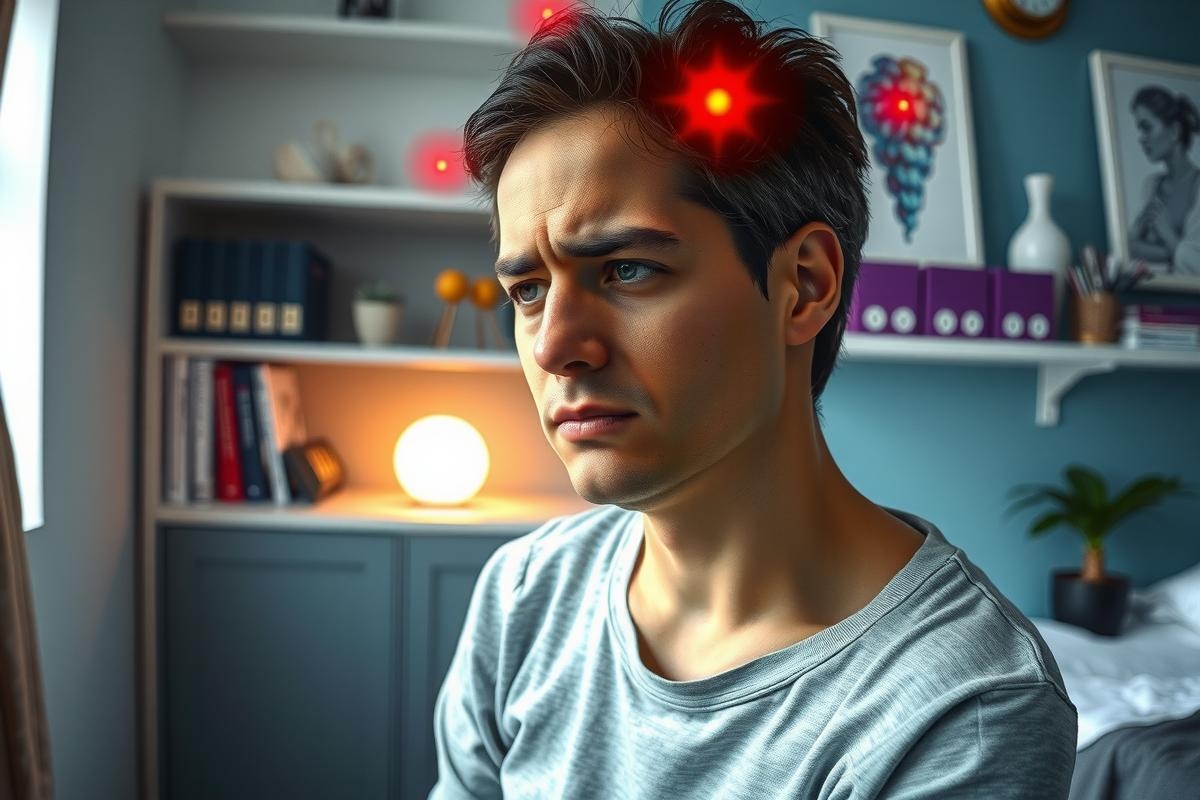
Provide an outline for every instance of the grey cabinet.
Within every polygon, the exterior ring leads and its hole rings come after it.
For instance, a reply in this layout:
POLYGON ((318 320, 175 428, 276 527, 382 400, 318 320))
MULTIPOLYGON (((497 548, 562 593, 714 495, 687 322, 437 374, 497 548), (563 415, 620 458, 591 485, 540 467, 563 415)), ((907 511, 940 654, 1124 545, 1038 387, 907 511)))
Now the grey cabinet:
POLYGON ((164 689, 164 796, 172 800, 198 798, 240 799, 425 798, 437 775, 432 726, 432 707, 456 645, 474 583, 487 557, 511 536, 415 536, 187 528, 164 529, 162 599, 164 606, 160 681, 164 689))
POLYGON ((404 709, 403 735, 405 768, 402 783, 402 798, 426 798, 436 779, 436 754, 432 723, 434 703, 457 645, 475 581, 488 558, 507 538, 495 536, 406 536, 407 554, 405 561, 403 630, 404 656, 404 709))

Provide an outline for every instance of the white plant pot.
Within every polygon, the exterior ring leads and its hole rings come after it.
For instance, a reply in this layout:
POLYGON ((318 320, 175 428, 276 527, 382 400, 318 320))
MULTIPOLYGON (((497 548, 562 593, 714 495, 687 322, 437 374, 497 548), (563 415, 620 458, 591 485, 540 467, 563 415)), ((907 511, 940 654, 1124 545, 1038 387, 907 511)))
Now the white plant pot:
POLYGON ((390 345, 398 341, 403 317, 403 304, 399 302, 355 300, 352 311, 355 330, 360 342, 367 345, 378 346, 390 345))

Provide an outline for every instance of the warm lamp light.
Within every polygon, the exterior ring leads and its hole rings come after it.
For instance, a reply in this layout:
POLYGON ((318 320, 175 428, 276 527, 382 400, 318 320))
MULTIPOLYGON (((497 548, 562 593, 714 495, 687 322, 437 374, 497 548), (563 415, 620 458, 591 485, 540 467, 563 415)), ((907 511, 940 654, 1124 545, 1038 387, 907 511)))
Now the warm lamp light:
POLYGON ((414 421, 399 437, 395 447, 393 460, 396 477, 404 491, 420 504, 445 506, 460 505, 474 496, 485 482, 489 469, 489 454, 485 441, 475 428, 460 418, 448 415, 433 415, 414 421))

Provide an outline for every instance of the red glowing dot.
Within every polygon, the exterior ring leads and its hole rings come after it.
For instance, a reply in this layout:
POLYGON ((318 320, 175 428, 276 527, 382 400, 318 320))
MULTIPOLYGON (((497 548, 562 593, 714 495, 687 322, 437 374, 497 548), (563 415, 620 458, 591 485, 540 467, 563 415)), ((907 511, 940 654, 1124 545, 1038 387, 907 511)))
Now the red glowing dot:
POLYGON ((908 111, 910 104, 907 99, 902 99, 898 102, 898 106, 901 111, 908 111))
POLYGON ((750 112, 759 106, 778 102, 777 98, 756 93, 750 86, 754 63, 739 69, 729 66, 720 50, 715 50, 710 64, 700 68, 682 68, 687 85, 681 94, 660 98, 661 102, 677 105, 686 112, 687 119, 679 135, 683 139, 693 134, 707 134, 711 140, 714 153, 719 156, 726 138, 736 133, 752 139, 758 136, 749 119, 750 112))
POLYGON ((732 101, 729 92, 724 89, 716 88, 709 91, 706 97, 706 108, 711 114, 718 115, 723 115, 729 111, 731 106, 732 101))
POLYGON ((435 130, 422 133, 409 148, 409 177, 413 184, 425 190, 441 192, 459 192, 467 185, 468 179, 462 159, 462 136, 460 131, 435 130))
POLYGON ((521 37, 530 38, 539 27, 568 24, 569 17, 564 13, 576 0, 516 0, 512 5, 510 11, 510 22, 513 30, 521 37))

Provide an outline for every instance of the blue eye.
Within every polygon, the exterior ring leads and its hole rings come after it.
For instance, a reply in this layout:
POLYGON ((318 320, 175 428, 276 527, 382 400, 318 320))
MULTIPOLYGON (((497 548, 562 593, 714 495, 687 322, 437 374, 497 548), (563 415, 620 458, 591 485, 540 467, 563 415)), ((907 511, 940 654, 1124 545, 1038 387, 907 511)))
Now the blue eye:
MULTIPOLYGON (((639 283, 664 270, 651 264, 635 261, 613 261, 605 265, 606 271, 617 279, 618 283, 625 285, 639 283)), ((531 305, 545 297, 539 291, 548 287, 541 281, 527 281, 513 286, 507 292, 514 306, 518 307, 531 305)))

